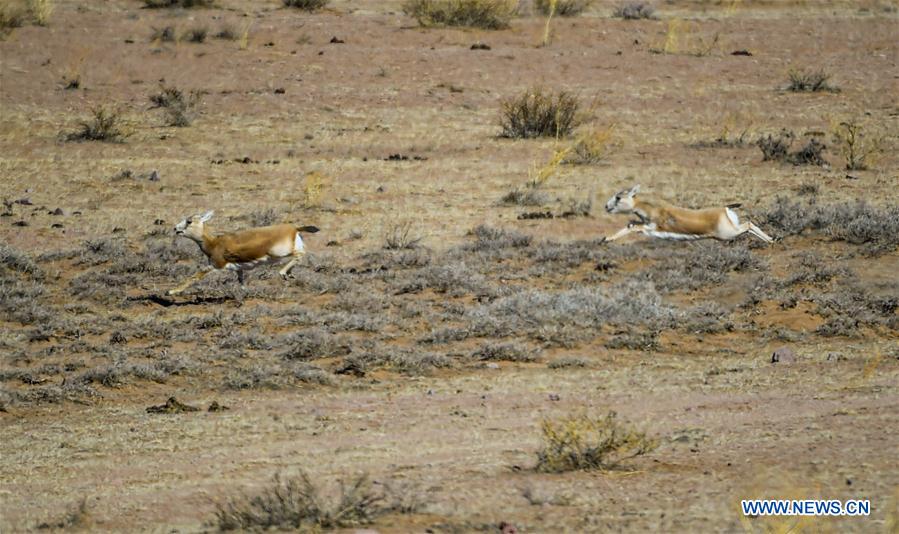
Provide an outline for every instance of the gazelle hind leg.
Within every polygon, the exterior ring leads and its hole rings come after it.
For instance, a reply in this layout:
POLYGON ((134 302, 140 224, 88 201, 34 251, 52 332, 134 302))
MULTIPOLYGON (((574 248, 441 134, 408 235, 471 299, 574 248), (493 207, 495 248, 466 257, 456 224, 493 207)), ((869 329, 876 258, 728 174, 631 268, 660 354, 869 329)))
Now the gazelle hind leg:
POLYGON ((766 234, 759 228, 755 225, 749 222, 746 222, 739 225, 740 235, 748 233, 762 240, 767 243, 773 243, 774 241, 771 237, 766 234))
POLYGON ((761 239, 768 243, 773 243, 774 239, 767 234, 754 224, 749 222, 750 231, 755 235, 761 239))
POLYGON ((283 268, 279 270, 279 274, 284 280, 289 276, 290 272, 296 265, 300 261, 301 257, 305 252, 298 251, 294 253, 291 259, 283 268))

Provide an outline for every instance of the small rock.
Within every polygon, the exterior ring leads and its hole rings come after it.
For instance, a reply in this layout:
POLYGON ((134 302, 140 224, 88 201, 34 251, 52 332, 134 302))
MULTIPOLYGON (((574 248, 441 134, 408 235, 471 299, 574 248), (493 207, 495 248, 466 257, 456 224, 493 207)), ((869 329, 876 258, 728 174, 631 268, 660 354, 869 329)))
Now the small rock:
POLYGON ((21 220, 13 223, 13 226, 24 227, 25 227, 29 226, 28 222, 24 221, 25 220, 21 220))
POLYGON ((501 534, 517 534, 518 532, 516 527, 510 523, 506 522, 507 521, 502 521, 498 526, 500 530, 501 534))
POLYGON ((795 355, 793 351, 788 347, 784 346, 777 349, 773 352, 771 359, 771 363, 791 363, 795 362, 795 355))
POLYGON ((160 177, 160 176, 157 170, 152 170, 148 177, 149 182, 150 181, 159 181, 160 177))
POLYGON ((286 92, 287 91, 283 88, 277 88, 275 89, 274 90, 274 94, 285 94, 286 92))
POLYGON ((491 48, 488 44, 478 42, 471 45, 470 49, 473 50, 491 50, 491 48))
POLYGON ((51 226, 51 228, 62 228, 65 226, 61 223, 53 223, 51 226))
POLYGON ((554 393, 550 393, 548 396, 549 400, 552 401, 559 401, 560 399, 560 395, 554 393))
POLYGON ((28 198, 20 198, 22 199, 15 200, 14 203, 22 205, 33 205, 33 202, 28 198))
POLYGON ((492 369, 496 370, 500 369, 500 365, 494 362, 489 362, 484 365, 488 369, 492 369))
POLYGON ((155 219, 153 224, 159 226, 166 224, 164 223, 166 222, 162 219, 155 219))
POLYGON ((752 56, 753 54, 747 50, 743 49, 739 49, 741 50, 736 50, 731 53, 731 55, 736 56, 752 56))
POLYGON ((342 39, 337 38, 339 37, 333 36, 329 42, 332 44, 343 44, 346 42, 342 39))

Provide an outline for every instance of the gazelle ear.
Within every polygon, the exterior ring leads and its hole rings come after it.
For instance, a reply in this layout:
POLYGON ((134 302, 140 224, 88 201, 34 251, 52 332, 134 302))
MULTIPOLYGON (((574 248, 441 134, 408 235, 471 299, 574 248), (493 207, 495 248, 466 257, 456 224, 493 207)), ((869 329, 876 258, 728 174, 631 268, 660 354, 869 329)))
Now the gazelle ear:
POLYGON ((204 214, 200 217, 200 222, 206 223, 204 222, 206 222, 212 218, 214 214, 214 211, 210 210, 204 214))
POLYGON ((636 195, 640 190, 640 185, 638 184, 634 186, 627 193, 629 197, 632 197, 636 195))

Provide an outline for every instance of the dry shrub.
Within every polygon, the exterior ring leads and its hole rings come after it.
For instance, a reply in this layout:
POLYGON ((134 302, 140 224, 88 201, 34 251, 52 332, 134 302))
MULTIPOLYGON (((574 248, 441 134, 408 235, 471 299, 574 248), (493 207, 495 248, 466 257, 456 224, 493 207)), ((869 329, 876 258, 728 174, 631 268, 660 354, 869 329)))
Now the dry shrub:
POLYGON ((57 530, 62 530, 85 529, 89 527, 91 522, 90 512, 86 496, 79 501, 71 506, 64 517, 56 521, 40 523, 36 528, 42 530, 48 529, 57 530))
POLYGON ((815 71, 803 70, 791 70, 788 74, 790 82, 786 89, 795 92, 820 92, 824 91, 833 92, 839 92, 838 88, 827 83, 831 75, 822 70, 815 71))
POLYGON ((885 137, 874 133, 867 132, 862 124, 852 121, 845 121, 832 126, 832 135, 846 163, 845 166, 846 170, 867 170, 884 151, 885 137))
POLYGON ((10 3, 3 3, 0 7, 0 37, 5 36, 11 29, 23 26, 25 21, 25 12, 19 8, 10 3))
POLYGON ((156 108, 164 108, 166 115, 166 122, 167 126, 182 127, 190 126, 196 116, 196 110, 200 101, 200 94, 197 90, 186 93, 174 87, 162 87, 160 93, 151 96, 150 100, 156 108))
POLYGON ((580 102, 577 96, 564 90, 555 93, 536 87, 501 102, 501 117, 502 137, 511 138, 566 137, 583 121, 579 113, 580 102))
POLYGON ((176 41, 176 30, 174 26, 166 26, 162 28, 153 28, 153 32, 151 36, 151 41, 172 42, 176 41))
POLYGON ((390 250, 412 249, 417 247, 423 238, 413 233, 412 224, 410 221, 392 226, 388 231, 385 237, 385 243, 384 248, 390 250))
POLYGON ((576 16, 582 13, 594 3, 594 0, 535 0, 534 8, 543 15, 549 15, 552 13, 559 16, 576 16))
POLYGON ((615 468, 627 460, 650 452, 657 448, 659 441, 617 420, 616 412, 610 412, 604 417, 594 419, 588 416, 569 417, 556 421, 544 420, 541 426, 544 440, 544 448, 537 453, 537 463, 536 470, 546 472, 562 472, 578 470, 606 470, 615 468))
POLYGON ((403 6, 404 13, 415 18, 423 26, 454 26, 473 27, 485 29, 503 29, 508 27, 511 19, 517 12, 517 1, 513 0, 407 0, 403 6))
POLYGON ((183 8, 206 7, 214 7, 214 0, 143 0, 146 8, 172 8, 179 7, 183 8))
POLYGON ((271 485, 255 495, 238 497, 225 504, 220 504, 215 514, 215 521, 220 530, 243 530, 296 529, 304 531, 311 530, 345 528, 371 524, 377 517, 391 512, 412 513, 420 506, 416 503, 404 503, 395 496, 389 496, 383 491, 377 489, 365 473, 354 478, 348 484, 341 481, 336 489, 324 491, 311 480, 308 474, 301 471, 299 475, 283 480, 276 474, 271 485))
POLYGON ((27 3, 28 9, 36 24, 40 26, 46 26, 48 23, 50 15, 52 14, 53 8, 52 4, 50 0, 28 0, 27 3))
POLYGON ((789 163, 797 166, 802 165, 809 165, 824 166, 828 164, 821 154, 827 147, 818 140, 814 138, 809 139, 805 146, 796 151, 790 152, 795 136, 791 131, 784 129, 779 134, 760 137, 756 143, 763 154, 763 161, 778 161, 784 163, 789 163))
POLYGON ((862 201, 851 203, 844 203, 825 205, 810 203, 792 202, 787 197, 779 196, 772 205, 761 213, 761 224, 775 228, 785 235, 797 235, 806 230, 818 231, 834 239, 868 247, 868 252, 874 255, 885 253, 895 249, 899 244, 899 206, 892 205, 879 208, 862 201))
POLYGON ((654 13, 654 9, 650 4, 643 2, 630 2, 632 3, 622 4, 614 9, 613 16, 627 20, 649 19, 653 18, 654 13))
POLYGON ((323 8, 327 6, 329 0, 283 0, 283 4, 287 7, 292 7, 307 11, 315 11, 323 8))
POLYGON ((194 43, 204 43, 208 34, 208 29, 205 27, 195 27, 188 30, 182 35, 181 40, 194 43))
POLYGON ((565 163, 574 164, 595 164, 605 159, 611 151, 613 144, 612 139, 615 126, 613 125, 606 128, 598 129, 593 129, 578 136, 569 153, 565 159, 565 163))
POLYGON ((122 116, 121 112, 115 109, 103 106, 100 106, 92 109, 92 116, 89 120, 80 122, 80 130, 68 134, 64 137, 68 141, 89 141, 122 142, 131 134, 124 129, 122 122, 122 116))

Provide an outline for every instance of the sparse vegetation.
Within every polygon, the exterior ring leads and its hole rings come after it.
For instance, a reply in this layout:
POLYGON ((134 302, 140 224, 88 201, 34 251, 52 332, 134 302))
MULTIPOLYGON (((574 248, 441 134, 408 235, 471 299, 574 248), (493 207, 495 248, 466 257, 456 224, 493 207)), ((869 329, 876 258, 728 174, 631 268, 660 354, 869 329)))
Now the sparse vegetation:
POLYGON ((46 522, 38 524, 36 528, 40 530, 51 529, 71 530, 72 529, 84 529, 90 526, 90 512, 87 498, 84 497, 70 508, 64 517, 56 521, 46 522))
POLYGON ((404 13, 415 18, 421 26, 455 26, 472 27, 484 29, 503 29, 509 26, 510 19, 517 13, 517 1, 513 0, 407 0, 403 5, 404 13))
POLYGON ((221 27, 219 31, 214 34, 214 37, 218 39, 225 40, 234 41, 238 39, 239 37, 237 30, 231 25, 226 25, 221 27))
POLYGON ((418 236, 413 233, 413 226, 411 222, 406 222, 394 225, 388 230, 385 238, 385 243, 384 247, 389 250, 393 250, 412 249, 417 247, 422 239, 422 237, 418 236))
POLYGON ((25 23, 25 12, 11 3, 4 3, 0 5, 0 38, 1 38, 8 34, 12 29, 20 27, 25 23))
POLYGON ((317 11, 327 6, 329 0, 282 0, 285 6, 299 9, 307 11, 317 11))
POLYGON ((204 43, 208 34, 208 28, 200 26, 188 29, 182 36, 180 40, 195 43, 204 43))
POLYGON ((178 7, 183 8, 208 8, 214 6, 214 0, 143 0, 145 7, 150 8, 174 8, 178 7))
POLYGON ((831 75, 822 70, 815 71, 807 70, 792 70, 788 73, 789 81, 788 90, 794 92, 839 92, 838 88, 829 84, 828 81, 831 75))
POLYGON ((536 0, 534 6, 537 11, 545 16, 550 14, 551 12, 558 16, 569 17, 579 15, 590 7, 594 2, 594 0, 536 0))
POLYGON ((160 92, 150 96, 150 101, 157 108, 162 108, 165 112, 167 125, 177 127, 187 127, 192 123, 196 116, 197 112, 197 108, 200 102, 200 94, 197 90, 186 94, 182 91, 174 87, 162 87, 160 92))
POLYGON ((778 197, 771 207, 762 213, 765 224, 779 230, 786 235, 797 235, 807 230, 816 231, 835 239, 859 245, 867 245, 871 254, 878 254, 892 250, 899 246, 899 206, 894 205, 882 208, 876 207, 864 202, 829 204, 792 202, 785 197, 778 197))
POLYGON ((657 448, 659 441, 618 420, 615 412, 609 412, 604 417, 594 418, 583 416, 565 418, 557 421, 545 420, 541 425, 544 443, 543 448, 537 454, 536 470, 547 472, 562 472, 578 470, 607 470, 616 468, 628 460, 651 452, 657 448))
POLYGON ((654 17, 654 7, 648 3, 642 2, 631 2, 617 6, 614 11, 614 16, 620 18, 627 20, 650 19, 654 17))
POLYGON ((865 131, 864 127, 859 123, 851 121, 844 121, 832 127, 832 135, 844 159, 846 170, 867 170, 884 151, 885 137, 865 131))
POLYGON ((308 474, 302 471, 296 476, 283 479, 276 475, 271 485, 255 495, 239 497, 219 506, 215 516, 217 526, 221 531, 260 529, 320 529, 347 528, 371 524, 376 518, 389 512, 412 513, 417 508, 416 504, 403 503, 394 496, 377 489, 367 475, 359 475, 347 483, 340 482, 339 488, 328 491, 313 483, 308 474))
POLYGON ((35 23, 40 26, 46 26, 53 11, 53 6, 51 0, 27 0, 28 9, 35 23))
POLYGON ((556 92, 547 91, 542 88, 535 87, 516 96, 501 101, 501 136, 509 138, 566 137, 583 121, 580 115, 580 102, 577 96, 564 90, 556 92))
POLYGON ((613 137, 615 126, 613 125, 606 128, 599 128, 590 130, 578 136, 572 146, 571 151, 564 160, 565 163, 586 165, 599 163, 608 157, 613 145, 613 137))
POLYGON ((162 28, 153 28, 153 32, 151 36, 151 41, 168 42, 176 42, 176 31, 175 27, 171 26, 166 26, 162 28))
POLYGON ((99 106, 92 109, 92 116, 89 120, 80 122, 80 129, 65 136, 66 141, 93 141, 116 142, 122 142, 131 134, 124 126, 121 112, 113 108, 104 106, 99 106))
POLYGON ((795 137, 793 133, 787 130, 782 130, 779 134, 775 135, 770 134, 759 138, 756 144, 762 152, 764 161, 775 161, 797 165, 807 165, 826 166, 827 162, 823 157, 822 153, 826 149, 825 145, 815 138, 810 138, 802 148, 796 151, 790 152, 795 137))

